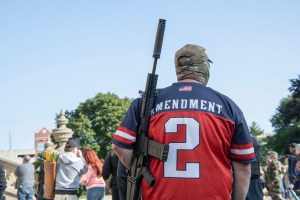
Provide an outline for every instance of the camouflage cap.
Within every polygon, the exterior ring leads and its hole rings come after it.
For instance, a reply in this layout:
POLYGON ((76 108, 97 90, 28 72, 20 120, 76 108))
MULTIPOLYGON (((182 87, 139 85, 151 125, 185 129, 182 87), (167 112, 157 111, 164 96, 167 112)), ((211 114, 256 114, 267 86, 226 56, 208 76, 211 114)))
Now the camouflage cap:
POLYGON ((278 153, 274 151, 268 151, 267 155, 270 156, 275 157, 273 158, 278 159, 278 153))
POLYGON ((178 80, 187 79, 193 79, 201 82, 205 84, 206 85, 208 81, 209 77, 209 67, 210 69, 209 62, 213 63, 209 60, 204 48, 200 46, 191 44, 186 44, 185 46, 178 50, 175 54, 174 62, 175 64, 177 78, 178 80))
POLYGON ((185 56, 190 58, 190 62, 197 61, 203 62, 208 61, 212 63, 209 59, 206 53, 205 52, 205 48, 202 47, 197 45, 190 44, 186 44, 186 45, 177 51, 175 55, 175 65, 177 65, 180 63, 178 62, 180 57, 185 56))

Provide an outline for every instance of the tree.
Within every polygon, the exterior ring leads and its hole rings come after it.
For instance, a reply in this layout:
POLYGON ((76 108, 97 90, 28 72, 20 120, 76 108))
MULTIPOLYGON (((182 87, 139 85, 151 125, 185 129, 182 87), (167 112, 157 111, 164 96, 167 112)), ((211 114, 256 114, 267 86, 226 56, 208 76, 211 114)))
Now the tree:
POLYGON ((91 148, 95 150, 100 158, 103 159, 111 147, 111 141, 114 134, 117 128, 124 116, 131 102, 130 98, 126 98, 120 99, 117 95, 109 93, 105 94, 99 93, 93 98, 89 99, 82 103, 73 111, 66 111, 66 116, 69 120, 68 127, 74 131, 73 137, 77 137, 80 138, 81 146, 85 148, 91 148))
POLYGON ((264 130, 259 126, 257 122, 253 121, 249 127, 250 132, 254 135, 255 135, 258 141, 262 151, 263 156, 261 160, 261 162, 264 166, 265 162, 265 156, 268 150, 268 145, 267 140, 268 142, 268 136, 266 137, 261 137, 259 136, 263 136, 264 132, 264 130))
POLYGON ((276 110, 276 113, 272 116, 271 121, 272 125, 275 129, 276 134, 270 138, 268 144, 270 147, 278 152, 283 152, 286 148, 287 144, 293 142, 300 143, 300 75, 298 75, 298 79, 290 79, 291 85, 289 89, 291 94, 281 100, 280 104, 276 110))
POLYGON ((260 126, 256 123, 258 122, 253 121, 249 127, 250 132, 256 136, 262 135, 264 132, 264 130, 260 128, 260 126))
POLYGON ((293 126, 299 127, 300 117, 300 75, 299 75, 298 79, 294 79, 290 80, 292 84, 292 85, 289 89, 290 92, 292 93, 288 99, 287 104, 286 102, 285 106, 281 107, 281 110, 280 110, 283 120, 282 120, 284 125, 293 126))
POLYGON ((281 101, 276 113, 271 120, 273 126, 277 129, 281 129, 287 126, 293 126, 300 122, 300 75, 298 75, 298 79, 292 79, 290 80, 291 84, 291 86, 288 90, 292 93, 290 95, 282 100, 281 101))

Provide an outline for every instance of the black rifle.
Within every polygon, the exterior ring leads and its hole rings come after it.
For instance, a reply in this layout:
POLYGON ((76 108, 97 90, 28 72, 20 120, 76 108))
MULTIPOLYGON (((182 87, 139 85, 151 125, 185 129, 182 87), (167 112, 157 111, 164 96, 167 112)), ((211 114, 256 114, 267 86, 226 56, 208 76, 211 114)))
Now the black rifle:
POLYGON ((164 162, 167 160, 169 145, 165 145, 148 138, 148 133, 149 123, 151 115, 151 110, 153 106, 157 83, 158 77, 155 73, 156 69, 157 61, 160 57, 164 33, 165 25, 165 20, 160 18, 157 30, 155 44, 153 54, 154 61, 152 73, 148 73, 147 81, 145 90, 142 94, 142 101, 140 119, 140 124, 134 149, 129 172, 127 179, 127 193, 126 200, 136 200, 140 199, 140 188, 142 177, 144 177, 147 183, 151 187, 153 187, 155 183, 155 179, 151 173, 148 167, 149 156, 156 157, 164 162))

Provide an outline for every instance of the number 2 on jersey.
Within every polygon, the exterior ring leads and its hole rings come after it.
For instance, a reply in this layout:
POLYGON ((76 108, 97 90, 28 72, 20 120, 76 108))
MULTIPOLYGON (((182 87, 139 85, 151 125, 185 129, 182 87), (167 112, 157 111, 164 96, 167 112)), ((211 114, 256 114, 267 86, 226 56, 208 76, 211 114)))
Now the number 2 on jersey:
POLYGON ((183 160, 178 161, 178 156, 177 152, 181 150, 192 150, 197 147, 200 143, 200 125, 198 121, 193 118, 170 118, 165 124, 165 134, 178 134, 178 125, 186 125, 186 141, 182 143, 169 143, 170 146, 169 151, 168 161, 164 163, 164 177, 169 178, 200 178, 200 163, 185 163, 185 170, 177 170, 178 162, 186 162, 183 160))

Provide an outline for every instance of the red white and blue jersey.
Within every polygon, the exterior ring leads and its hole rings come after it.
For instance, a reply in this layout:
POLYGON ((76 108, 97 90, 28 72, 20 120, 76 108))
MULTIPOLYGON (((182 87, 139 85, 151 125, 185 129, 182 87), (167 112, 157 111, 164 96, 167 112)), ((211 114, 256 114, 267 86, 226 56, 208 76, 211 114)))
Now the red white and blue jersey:
MULTIPOLYGON (((212 200, 227 200, 231 199, 232 186, 232 171, 230 161, 243 162, 252 162, 255 158, 254 150, 252 145, 248 128, 242 112, 232 100, 216 91, 199 83, 180 82, 163 89, 155 99, 153 108, 151 114, 148 136, 152 139, 161 143, 170 145, 168 160, 163 162, 155 158, 150 158, 149 168, 156 179, 155 187, 149 187, 144 179, 142 182, 142 198, 148 200, 167 199, 178 200, 186 199, 193 200, 203 199, 212 200)), ((121 124, 118 128, 113 138, 112 143, 126 149, 133 149, 137 134, 140 120, 140 114, 141 100, 140 98, 133 101, 126 114, 121 124)))

